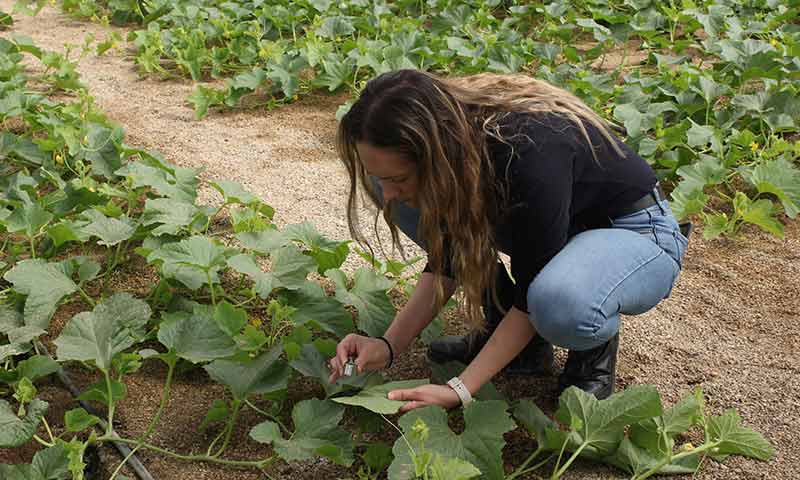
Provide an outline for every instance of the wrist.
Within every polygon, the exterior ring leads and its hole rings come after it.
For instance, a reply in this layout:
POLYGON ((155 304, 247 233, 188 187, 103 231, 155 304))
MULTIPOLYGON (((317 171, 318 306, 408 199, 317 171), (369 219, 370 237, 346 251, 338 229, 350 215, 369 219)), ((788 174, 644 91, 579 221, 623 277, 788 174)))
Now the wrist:
POLYGON ((390 368, 394 362, 394 349, 391 343, 385 336, 379 337, 373 337, 385 346, 387 350, 387 361, 384 368, 390 368))
POLYGON ((458 376, 457 376, 450 379, 447 384, 457 395, 463 407, 465 407, 474 400, 471 393, 466 386, 458 376))

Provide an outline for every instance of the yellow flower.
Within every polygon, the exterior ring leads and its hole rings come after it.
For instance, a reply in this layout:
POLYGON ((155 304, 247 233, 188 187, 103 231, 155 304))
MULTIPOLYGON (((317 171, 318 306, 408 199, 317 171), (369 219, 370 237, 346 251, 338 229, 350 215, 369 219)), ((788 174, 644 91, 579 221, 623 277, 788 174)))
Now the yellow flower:
POLYGON ((58 164, 63 164, 64 162, 62 155, 59 153, 58 152, 55 156, 55 162, 58 164))
POLYGON ((682 450, 687 451, 693 450, 694 448, 693 444, 689 442, 686 443, 682 445, 682 450))
POLYGON ((254 318, 250 320, 250 324, 255 327, 258 328, 259 328, 263 325, 263 321, 261 319, 257 318, 254 318))
POLYGON ((612 108, 610 107, 608 107, 604 109, 604 113, 607 115, 611 115, 612 111, 612 108))
POLYGON ((778 41, 777 39, 773 38, 770 40, 770 44, 774 47, 777 47, 779 42, 778 41))
POLYGON ((755 152, 759 149, 759 145, 757 142, 753 141, 752 143, 751 141, 750 147, 751 151, 755 152))

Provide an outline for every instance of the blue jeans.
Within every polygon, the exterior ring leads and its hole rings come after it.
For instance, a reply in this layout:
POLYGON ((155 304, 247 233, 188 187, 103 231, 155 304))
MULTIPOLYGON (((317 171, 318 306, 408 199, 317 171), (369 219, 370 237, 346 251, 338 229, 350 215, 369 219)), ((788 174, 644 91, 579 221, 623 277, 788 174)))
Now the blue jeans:
MULTIPOLYGON (((587 350, 601 345, 615 336, 619 329, 620 314, 635 315, 648 311, 669 295, 678 277, 688 241, 682 233, 666 199, 659 199, 658 203, 640 211, 611 220, 610 227, 586 230, 571 237, 561 251, 552 258, 533 280, 528 288, 529 319, 539 335, 555 345, 574 350, 587 350)), ((396 201, 393 205, 393 221, 407 236, 424 249, 424 244, 418 236, 419 211, 396 201)))

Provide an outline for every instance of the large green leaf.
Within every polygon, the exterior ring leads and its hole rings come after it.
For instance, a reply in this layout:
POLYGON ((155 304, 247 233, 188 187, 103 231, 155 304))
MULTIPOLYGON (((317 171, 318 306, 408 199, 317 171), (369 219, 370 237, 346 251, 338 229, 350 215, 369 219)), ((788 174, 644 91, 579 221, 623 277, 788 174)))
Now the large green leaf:
POLYGON ((286 236, 284 232, 272 229, 268 229, 260 232, 248 232, 237 234, 236 237, 245 247, 259 253, 268 254, 277 249, 291 243, 291 239, 286 236))
MULTIPOLYGON (((602 459, 603 462, 613 465, 634 475, 640 475, 652 469, 661 463, 663 456, 659 454, 655 455, 647 450, 640 447, 633 443, 630 439, 626 437, 621 441, 618 449, 610 456, 602 459)), ((699 468, 700 462, 700 455, 690 455, 662 466, 656 471, 661 474, 692 474, 699 468)))
POLYGON ((761 193, 769 193, 775 195, 782 203, 786 214, 794 219, 800 211, 800 169, 782 157, 772 161, 765 162, 755 167, 748 179, 761 193))
POLYGON ((207 275, 211 275, 212 282, 217 282, 217 272, 225 267, 228 250, 213 239, 205 236, 196 235, 178 242, 164 245, 150 253, 147 257, 148 262, 162 262, 162 273, 169 278, 175 278, 191 289, 196 290, 208 283, 207 275))
POLYGON ((287 389, 290 372, 286 364, 278 359, 283 350, 279 347, 275 347, 253 359, 243 360, 216 360, 204 367, 212 379, 228 387, 236 399, 243 400, 251 395, 271 393, 287 389))
MULTIPOLYGON (((217 180, 209 183, 223 196, 225 203, 246 204, 260 203, 260 199, 247 191, 238 183, 226 180, 217 180)), ((263 83, 264 77, 255 84, 251 90, 255 90, 257 86, 263 83)))
POLYGON ((25 418, 21 419, 16 415, 9 403, 4 400, 0 400, 0 447, 5 448, 19 447, 31 440, 48 408, 48 403, 38 399, 35 399, 26 406, 27 412, 25 418))
POLYGON ((347 279, 344 273, 337 269, 328 270, 325 275, 336 283, 336 298, 344 304, 355 307, 358 312, 358 328, 372 336, 379 336, 384 334, 395 315, 396 311, 388 296, 386 291, 393 286, 393 282, 385 277, 368 268, 360 268, 355 274, 353 287, 348 291, 347 286, 347 279))
POLYGON ((5 225, 8 232, 23 232, 27 237, 31 238, 36 236, 40 233, 41 229, 47 225, 53 220, 54 216, 38 203, 32 201, 26 200, 18 207, 6 218, 0 222, 0 225, 5 225))
POLYGON ((749 428, 741 426, 741 418, 735 410, 728 410, 723 415, 711 418, 708 423, 709 436, 711 440, 720 442, 718 453, 722 455, 729 454, 735 454, 762 460, 768 460, 774 455, 775 449, 762 435, 749 428))
POLYGON ((115 356, 144 338, 151 311, 146 302, 135 298, 127 293, 117 293, 96 306, 92 312, 82 312, 74 316, 54 342, 57 347, 57 356, 59 360, 94 361, 97 367, 104 371, 108 371, 115 356))
POLYGON ((322 274, 329 269, 338 268, 344 263, 349 253, 349 241, 337 242, 328 239, 321 234, 311 222, 304 222, 299 224, 294 224, 286 226, 283 230, 283 235, 292 240, 299 241, 308 246, 309 250, 307 254, 313 258, 317 263, 317 271, 322 274))
POLYGON ((70 473, 68 468, 69 462, 66 451, 60 443, 37 452, 34 456, 31 464, 9 465, 4 465, 0 464, 0 477, 4 480, 66 480, 70 473))
POLYGON ((349 432, 339 427, 344 411, 344 407, 328 401, 313 399, 298 402, 294 407, 292 414, 295 429, 290 439, 284 439, 275 423, 268 421, 255 426, 250 433, 251 438, 262 443, 272 443, 276 452, 286 461, 303 460, 311 459, 316 455, 323 455, 342 465, 349 466, 353 461, 353 444, 349 432))
POLYGON ((93 174, 103 176, 108 179, 114 178, 114 172, 122 166, 122 156, 117 147, 122 141, 124 134, 122 128, 118 127, 112 129, 97 123, 90 123, 88 126, 88 132, 86 136, 87 143, 82 150, 83 155, 91 164, 93 174))
MULTIPOLYGON (((422 420, 427 427, 428 434, 424 444, 425 451, 434 454, 439 454, 446 458, 456 458, 466 460, 480 470, 486 479, 497 480, 505 478, 502 456, 502 450, 506 442, 502 435, 516 427, 507 412, 507 405, 500 401, 475 401, 464 409, 465 428, 462 434, 456 434, 449 428, 447 413, 442 407, 425 407, 411 411, 400 418, 399 424, 405 434, 405 438, 400 438, 394 443, 393 451, 395 458, 389 469, 388 476, 389 480, 403 480, 416 478, 414 461, 407 442, 411 435, 417 420, 422 420)), ((420 443, 411 446, 416 449, 423 447, 420 443)))
POLYGON ((196 197, 199 170, 186 168, 166 168, 161 161, 159 166, 149 165, 139 161, 130 162, 115 172, 118 175, 122 175, 131 179, 134 188, 145 187, 151 187, 159 194, 179 201, 193 203, 196 197))
POLYGON ((287 289, 294 290, 300 289, 305 285, 308 274, 316 270, 315 262, 307 256, 302 254, 298 248, 291 245, 287 245, 272 252, 271 257, 271 272, 276 281, 276 285, 287 289))
POLYGON ((766 231, 780 238, 783 238, 784 232, 784 227, 782 223, 777 220, 776 216, 779 211, 770 199, 751 200, 744 192, 736 192, 733 203, 737 214, 741 216, 742 220, 748 223, 754 224, 766 231))
POLYGON ((534 438, 540 447, 549 450, 555 450, 560 448, 562 444, 552 445, 548 444, 547 430, 558 432, 559 428, 558 424, 545 415, 537 405, 530 400, 525 399, 518 402, 513 409, 513 415, 517 420, 534 438))
POLYGON ((657 456, 672 453, 674 445, 674 437, 687 431, 702 420, 704 402, 702 391, 698 390, 684 397, 680 402, 664 412, 661 416, 645 420, 631 426, 629 434, 635 444, 646 449, 651 453, 657 456))
POLYGON ((108 246, 112 246, 129 239, 135 231, 135 227, 129 218, 124 216, 117 218, 106 217, 103 213, 93 209, 82 212, 82 216, 90 222, 80 228, 86 234, 99 238, 97 243, 108 246))
POLYGON ((405 389, 414 388, 429 383, 428 380, 408 380, 391 382, 366 388, 354 396, 346 397, 338 397, 331 399, 335 402, 347 405, 359 406, 376 413, 388 415, 397 413, 406 402, 402 401, 389 400, 387 396, 390 391, 398 389, 405 389))
POLYGON ((16 291, 27 296, 24 309, 25 324, 37 327, 46 330, 49 326, 50 319, 55 310, 58 303, 63 297, 76 291, 78 286, 65 274, 61 266, 56 263, 47 263, 40 259, 21 260, 14 268, 4 274, 4 279, 13 284, 16 291))
POLYGON ((616 449, 623 437, 625 426, 663 414, 659 393, 651 385, 635 386, 614 394, 605 400, 599 401, 593 396, 575 387, 570 387, 563 392, 559 400, 559 407, 555 415, 557 420, 564 424, 568 425, 580 435, 585 443, 600 455, 610 455, 616 449))
POLYGON ((145 203, 145 209, 142 217, 143 225, 147 225, 160 224, 151 233, 157 236, 164 234, 178 235, 181 230, 190 225, 201 211, 192 203, 173 199, 161 198, 147 199, 145 203))
MULTIPOLYGON (((457 361, 451 361, 443 364, 433 363, 430 364, 431 372, 431 379, 435 382, 443 384, 452 378, 461 374, 467 366, 457 361)), ((472 397, 478 400, 505 400, 504 396, 499 392, 491 381, 480 388, 472 397)))
POLYGON ((159 327, 158 338, 161 343, 181 357, 193 363, 209 361, 234 355, 237 351, 236 343, 231 337, 221 330, 214 318, 212 309, 206 306, 196 305, 191 314, 186 312, 178 312, 164 313, 162 322, 159 327))
POLYGON ((249 254, 239 254, 228 259, 228 266, 237 271, 250 277, 254 283, 254 290, 261 298, 266 299, 271 293, 275 287, 275 279, 270 272, 264 272, 254 259, 253 255, 249 254))
POLYGON ((311 321, 322 329, 335 335, 340 339, 354 331, 353 316, 345 309, 339 301, 327 296, 318 283, 307 282, 303 288, 288 293, 287 297, 290 305, 296 308, 289 319, 296 325, 303 325, 311 321))

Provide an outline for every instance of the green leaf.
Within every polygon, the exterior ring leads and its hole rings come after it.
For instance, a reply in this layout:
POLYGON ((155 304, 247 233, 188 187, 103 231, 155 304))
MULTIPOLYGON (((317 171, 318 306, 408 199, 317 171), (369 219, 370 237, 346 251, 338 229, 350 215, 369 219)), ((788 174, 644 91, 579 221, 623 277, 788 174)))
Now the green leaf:
POLYGON ((250 395, 271 393, 287 389, 290 371, 284 363, 277 360, 283 350, 277 346, 255 358, 242 361, 234 360, 216 360, 204 367, 212 379, 228 387, 236 400, 244 400, 250 395))
POLYGON ((47 356, 41 355, 35 355, 17 363, 17 373, 19 378, 26 378, 32 381, 34 381, 51 374, 57 372, 60 368, 59 364, 47 356))
POLYGON ((53 220, 54 216, 37 203, 30 201, 25 201, 21 207, 15 209, 5 222, 6 228, 9 232, 24 232, 26 236, 30 238, 38 235, 43 227, 47 225, 53 220))
POLYGON ((336 298, 344 304, 355 307, 358 312, 358 328, 371 336, 378 336, 383 335, 394 317, 396 311, 386 292, 393 285, 392 281, 367 268, 360 268, 355 274, 353 287, 348 291, 347 286, 347 280, 345 274, 337 269, 328 270, 324 274, 336 283, 336 298))
POLYGON ((19 418, 12 409, 9 403, 4 400, 0 400, 0 447, 5 448, 12 448, 21 446, 32 439, 48 407, 48 403, 38 399, 34 399, 27 407, 27 413, 24 419, 19 418))
POLYGON ((446 458, 436 453, 430 466, 430 470, 432 475, 431 480, 467 480, 481 475, 481 471, 467 461, 456 458, 446 458))
POLYGON ((707 186, 716 185, 724 182, 727 174, 727 170, 718 157, 707 155, 701 155, 699 161, 692 164, 678 168, 676 173, 683 179, 679 187, 680 191, 687 194, 697 189, 701 189, 707 186))
POLYGON ((365 464, 374 472, 379 472, 385 470, 390 464, 394 458, 390 447, 386 444, 381 442, 371 443, 367 446, 363 455, 362 456, 365 464))
POLYGON ((99 423, 100 419, 93 415, 90 415, 87 411, 82 408, 77 408, 65 412, 64 419, 66 428, 70 432, 79 432, 99 423))
POLYGON ((162 262, 162 272, 166 278, 175 278, 192 290, 196 290, 208 283, 207 273, 211 275, 212 282, 218 281, 217 272, 226 265, 226 258, 227 252, 226 248, 210 238, 205 236, 196 235, 178 242, 166 244, 150 253, 147 257, 149 263, 158 261, 162 262))
POLYGON ((164 234, 177 235, 185 228, 192 224, 201 211, 192 203, 164 198, 157 198, 155 199, 147 199, 145 203, 145 209, 142 216, 142 224, 147 226, 157 224, 161 224, 152 231, 152 235, 159 236, 164 234))
POLYGON ((31 464, 7 465, 0 464, 0 478, 7 480, 66 480, 69 474, 68 467, 69 462, 64 448, 60 443, 35 453, 31 464))
POLYGON ((349 36, 355 31, 353 24, 346 17, 340 16, 331 16, 325 18, 321 26, 314 32, 319 36, 333 40, 338 37, 349 36))
POLYGON ((217 304, 214 313, 214 319, 221 330, 232 337, 241 332, 242 328, 246 325, 248 320, 246 311, 235 307, 224 300, 217 304))
POLYGON ((631 426, 629 433, 632 441, 638 446, 643 447, 653 454, 659 456, 673 453, 674 437, 687 431, 702 420, 704 402, 702 391, 699 390, 686 396, 674 406, 664 412, 661 416, 645 420, 631 426), (668 440, 665 444, 665 435, 668 440))
POLYGON ((211 407, 203 419, 198 429, 200 432, 204 432, 209 425, 213 423, 221 422, 229 418, 231 413, 227 403, 224 401, 216 398, 212 403, 211 407))
POLYGON ((46 262, 40 259, 21 260, 14 268, 4 274, 4 279, 13 284, 16 291, 27 296, 24 309, 25 324, 47 330, 49 326, 50 319, 55 310, 58 303, 63 297, 76 291, 78 286, 65 275, 59 264, 46 262))
POLYGON ((158 340, 165 346, 176 353, 178 357, 183 358, 193 363, 198 363, 228 357, 237 353, 236 342, 217 325, 211 307, 196 305, 191 314, 186 312, 178 312, 164 313, 162 322, 159 327, 158 340))
POLYGON ((333 402, 354 406, 359 406, 376 413, 387 415, 396 414, 399 410, 406 402, 402 401, 389 400, 387 396, 390 391, 398 389, 408 389, 417 387, 429 383, 428 380, 406 380, 404 381, 396 381, 370 387, 360 391, 358 394, 348 397, 340 397, 332 398, 333 402))
POLYGON ((242 204, 247 205, 256 203, 260 203, 260 199, 247 191, 238 183, 226 180, 210 181, 210 185, 216 189, 223 197, 225 204, 242 204))
MULTIPOLYGON (((109 394, 107 385, 105 379, 102 379, 86 387, 84 391, 77 398, 82 401, 94 401, 99 402, 107 406, 109 405, 109 394)), ((126 384, 111 378, 111 399, 113 403, 117 403, 126 397, 127 393, 127 388, 126 384)))
POLYGON ((729 220, 727 214, 723 212, 718 214, 712 214, 702 213, 703 218, 705 223, 705 227, 703 231, 703 238, 707 240, 716 238, 723 234, 730 233, 734 226, 734 222, 729 220))
POLYGON ((289 244, 292 241, 281 231, 269 229, 261 232, 249 232, 237 234, 236 237, 246 248, 262 254, 268 254, 279 248, 289 244))
POLYGON ((340 302, 326 295, 319 284, 312 282, 307 282, 302 288, 288 293, 287 297, 289 305, 297 307, 295 311, 291 314, 290 319, 294 325, 299 326, 312 322, 322 329, 335 335, 340 339, 354 331, 352 315, 344 308, 340 302))
POLYGON ((349 433, 338 426, 344 413, 344 408, 329 401, 312 399, 299 402, 293 408, 292 416, 295 430, 289 440, 283 439, 279 431, 273 422, 265 422, 254 427, 250 433, 251 438, 262 443, 272 443, 276 452, 286 461, 305 460, 311 459, 316 455, 324 454, 336 463, 346 466, 352 465, 353 459, 353 444, 349 433))
POLYGON ((240 254, 227 259, 228 266, 240 273, 245 274, 253 280, 255 292, 263 299, 268 298, 275 287, 276 280, 271 273, 263 271, 256 262, 252 254, 240 254))
POLYGON ((271 259, 271 272, 275 280, 275 286, 283 287, 287 289, 294 290, 300 289, 305 285, 308 274, 316 270, 315 262, 310 258, 302 254, 296 247, 290 245, 278 249, 272 252, 271 259))
POLYGON ((88 141, 82 152, 85 157, 91 164, 93 174, 102 176, 108 179, 115 178, 114 172, 122 166, 122 156, 116 145, 121 144, 124 134, 121 127, 117 127, 112 129, 97 123, 89 123, 86 138, 88 141))
POLYGON ((610 455, 616 449, 623 437, 625 426, 662 414, 661 400, 655 387, 647 385, 635 386, 614 394, 605 400, 599 401, 593 396, 575 387, 571 387, 564 391, 559 400, 559 407, 556 413, 556 419, 565 424, 569 425, 582 437, 583 441, 601 455, 610 455))
POLYGON ((99 238, 98 243, 107 246, 112 246, 129 239, 135 231, 135 227, 127 217, 113 218, 107 217, 97 210, 87 210, 82 213, 82 216, 89 220, 89 223, 81 227, 84 233, 99 238))
POLYGON ((560 449, 561 445, 548 445, 546 431, 559 431, 558 424, 545 415, 537 405, 531 400, 525 399, 519 401, 513 409, 513 415, 517 420, 534 438, 540 447, 551 450, 560 449))
MULTIPOLYGON (((602 459, 603 462, 608 463, 636 475, 640 475, 652 469, 661 463, 663 455, 654 455, 647 450, 639 447, 626 437, 622 440, 618 449, 610 456, 602 459)), ((667 464, 658 469, 656 473, 665 474, 692 474, 699 468, 700 462, 699 455, 691 455, 667 464)))
POLYGON ((741 426, 741 419, 735 410, 728 410, 723 415, 710 418, 708 426, 712 441, 720 441, 718 454, 735 454, 762 460, 768 460, 774 455, 775 449, 762 435, 748 428, 741 426))
POLYGON ((74 316, 54 342, 57 347, 58 360, 94 361, 98 368, 107 372, 114 357, 144 338, 151 313, 150 307, 144 301, 136 299, 127 293, 117 293, 96 306, 92 312, 82 312, 74 316))
POLYGON ((308 246, 310 250, 307 254, 316 260, 318 266, 317 270, 322 276, 327 269, 335 268, 339 268, 345 261, 349 252, 349 241, 339 242, 333 241, 328 239, 321 234, 311 222, 305 222, 300 224, 294 224, 286 226, 283 231, 284 236, 292 240, 299 241, 308 246))
POLYGON ((762 163, 755 167, 748 179, 757 189, 759 193, 769 193, 775 195, 782 203, 787 216, 794 219, 800 211, 800 170, 787 160, 781 157, 775 160, 762 163))
POLYGON ((705 147, 706 145, 714 140, 715 130, 713 126, 702 126, 693 122, 692 121, 692 126, 687 132, 687 144, 691 147, 705 147))
MULTIPOLYGON (((486 479, 499 480, 505 478, 501 452, 506 442, 502 435, 516 427, 506 411, 507 405, 500 401, 475 401, 464 408, 465 427, 463 433, 457 434, 450 430, 446 411, 440 407, 426 407, 414 410, 401 417, 399 423, 407 437, 396 440, 393 450, 395 458, 389 469, 388 476, 389 480, 402 480, 416 478, 416 469, 406 438, 413 437, 412 433, 416 420, 422 420, 429 430, 428 438, 424 443, 424 451, 445 457, 463 459, 478 468, 486 479)), ((416 450, 423 446, 417 442, 411 446, 416 450)))
POLYGON ((766 231, 782 239, 783 238, 784 225, 775 218, 778 211, 772 201, 768 199, 762 199, 755 201, 750 200, 744 192, 736 192, 733 203, 737 214, 741 216, 742 220, 748 223, 754 224, 766 231))
POLYGON ((140 161, 130 162, 114 173, 125 176, 131 180, 133 188, 150 187, 161 195, 178 201, 191 203, 195 201, 197 193, 199 169, 172 167, 168 167, 160 160, 144 152, 136 152, 149 157, 149 165, 140 161))

